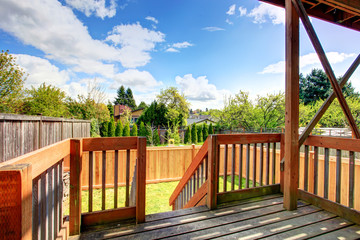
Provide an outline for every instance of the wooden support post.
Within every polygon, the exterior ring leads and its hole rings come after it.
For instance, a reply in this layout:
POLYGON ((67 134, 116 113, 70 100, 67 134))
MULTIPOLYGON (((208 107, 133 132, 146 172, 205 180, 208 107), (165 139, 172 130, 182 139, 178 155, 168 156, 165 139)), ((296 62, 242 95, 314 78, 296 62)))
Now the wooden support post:
POLYGON ((0 168, 0 239, 32 239, 32 168, 31 164, 18 164, 16 165, 8 165, 0 168))
POLYGON ((80 234, 81 220, 81 188, 82 184, 81 183, 82 161, 82 140, 78 139, 71 139, 70 146, 70 218, 69 227, 70 235, 76 235, 80 234))
POLYGON ((192 162, 194 160, 195 156, 195 144, 192 144, 192 162))
MULTIPOLYGON (((280 166, 280 190, 283 194, 284 188, 284 172, 285 162, 282 162, 280 166)), ((283 134, 281 135, 280 150, 280 159, 281 161, 284 157, 285 153, 285 135, 283 134)))
POLYGON ((286 12, 286 70, 285 103, 286 103, 285 110, 285 156, 284 189, 284 207, 288 210, 295 210, 297 207, 297 199, 299 168, 299 149, 298 144, 299 112, 299 18, 291 0, 285 0, 286 12))
POLYGON ((138 137, 137 144, 137 154, 136 183, 136 221, 137 223, 141 223, 145 222, 145 212, 146 192, 145 194, 146 186, 146 138, 144 137, 138 137))
POLYGON ((215 135, 211 135, 208 144, 208 184, 207 201, 207 205, 209 209, 215 209, 217 206, 217 199, 219 171, 219 150, 217 142, 217 136, 215 135))

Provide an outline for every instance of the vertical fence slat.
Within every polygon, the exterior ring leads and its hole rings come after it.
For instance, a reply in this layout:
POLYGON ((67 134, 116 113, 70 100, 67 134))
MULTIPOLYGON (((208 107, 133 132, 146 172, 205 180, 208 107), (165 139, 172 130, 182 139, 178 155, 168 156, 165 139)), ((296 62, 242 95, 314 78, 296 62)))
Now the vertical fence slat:
POLYGON ((225 144, 224 149, 224 167, 223 184, 223 191, 226 192, 227 192, 227 173, 228 167, 227 169, 228 157, 228 146, 229 145, 225 144))
POLYGON ((105 210, 106 206, 106 151, 102 151, 102 210, 105 210))
POLYGON ((355 169, 355 155, 353 151, 350 151, 349 154, 349 197, 348 206, 351 208, 355 207, 354 206, 354 187, 355 169))
POLYGON ((231 191, 235 190, 234 189, 235 183, 235 151, 236 145, 234 144, 232 144, 232 154, 231 169, 231 191))
POLYGON ((313 190, 314 188, 314 192, 315 196, 317 194, 318 186, 318 155, 319 157, 318 147, 315 146, 314 149, 314 169, 313 167, 314 173, 314 181, 313 185, 314 183, 313 190))
POLYGON ((256 187, 256 172, 257 164, 256 160, 257 150, 257 145, 258 144, 254 143, 253 152, 253 167, 252 165, 253 169, 253 180, 252 187, 256 187))
POLYGON ((272 184, 275 184, 276 180, 276 142, 273 143, 272 158, 272 184))
POLYGON ((260 156, 259 162, 260 166, 259 167, 259 182, 260 186, 263 186, 263 156, 264 158, 263 153, 263 143, 261 143, 260 146, 260 154, 259 158, 260 156))
POLYGON ((270 163, 270 143, 267 143, 266 159, 266 185, 269 185, 269 179, 270 163))
POLYGON ((129 197, 130 183, 129 185, 130 177, 130 150, 128 150, 130 149, 126 150, 126 191, 125 202, 125 206, 128 207, 129 205, 129 197))
POLYGON ((243 144, 240 144, 239 149, 239 185, 238 189, 242 189, 242 184, 243 180, 242 182, 243 178, 242 180, 243 164, 243 144))
POLYGON ((249 178, 250 172, 250 144, 247 144, 246 153, 246 188, 249 188, 249 182, 250 176, 249 178))
POLYGON ((115 156, 114 163, 114 208, 117 208, 118 206, 118 150, 115 150, 115 154, 114 158, 115 156))
POLYGON ((336 152, 336 202, 339 203, 340 203, 341 199, 341 164, 342 166, 341 159, 341 150, 337 149, 336 152))
POLYGON ((91 212, 93 211, 93 151, 90 151, 89 154, 89 173, 88 190, 89 188, 88 197, 88 211, 91 212))
POLYGON ((308 172, 309 166, 308 168, 309 160, 309 146, 307 145, 305 145, 304 150, 304 190, 307 191, 308 191, 308 172))
POLYGON ((329 148, 325 148, 324 159, 324 198, 328 199, 329 183, 329 148))

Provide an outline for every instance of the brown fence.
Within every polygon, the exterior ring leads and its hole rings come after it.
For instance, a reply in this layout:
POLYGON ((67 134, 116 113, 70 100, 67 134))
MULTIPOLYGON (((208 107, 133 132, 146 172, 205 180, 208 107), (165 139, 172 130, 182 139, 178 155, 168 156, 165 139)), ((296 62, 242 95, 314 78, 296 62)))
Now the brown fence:
POLYGON ((89 137, 90 135, 90 121, 60 118, 47 117, 41 116, 35 116, 8 114, 0 114, 0 162, 3 162, 38 149, 45 146, 58 142, 64 139, 70 138, 89 137))

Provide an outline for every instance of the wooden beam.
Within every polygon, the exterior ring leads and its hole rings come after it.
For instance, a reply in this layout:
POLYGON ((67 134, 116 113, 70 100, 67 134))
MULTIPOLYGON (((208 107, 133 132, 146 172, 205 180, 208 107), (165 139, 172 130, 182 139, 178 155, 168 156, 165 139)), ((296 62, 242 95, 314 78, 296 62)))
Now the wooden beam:
POLYGON ((146 195, 145 190, 146 192, 146 137, 138 137, 137 140, 137 160, 136 165, 137 163, 136 174, 136 221, 137 223, 141 223, 145 222, 145 211, 146 195))
POLYGON ((208 178, 207 205, 209 209, 215 209, 217 206, 217 194, 218 188, 219 166, 219 149, 217 141, 217 135, 210 135, 210 137, 208 143, 208 178))
POLYGON ((341 10, 346 11, 350 11, 360 14, 360 1, 356 0, 318 0, 319 2, 333 6, 341 10))
POLYGON ((110 209, 101 211, 93 212, 83 213, 81 217, 82 228, 85 228, 91 226, 104 224, 118 221, 128 219, 135 218, 136 212, 136 207, 125 207, 121 208, 115 209, 110 209))
POLYGON ((356 138, 360 138, 360 133, 358 128, 347 103, 340 87, 337 81, 333 71, 328 60, 320 42, 312 25, 303 5, 300 0, 292 0, 294 6, 301 19, 304 26, 313 45, 318 55, 322 65, 329 79, 331 84, 340 104, 342 109, 353 132, 356 138))
MULTIPOLYGON (((303 144, 306 139, 310 134, 313 129, 319 121, 323 115, 329 107, 335 98, 336 96, 334 92, 332 92, 317 112, 305 129, 299 139, 299 147, 303 144)), ((343 88, 347 82, 348 80, 357 68, 360 63, 360 53, 358 56, 347 71, 343 77, 340 83, 340 87, 343 88)))
POLYGON ((286 72, 285 95, 285 161, 284 184, 284 207, 288 210, 293 210, 297 209, 297 199, 299 159, 298 134, 299 122, 299 18, 291 0, 285 0, 286 8, 286 23, 285 27, 286 33, 286 72))

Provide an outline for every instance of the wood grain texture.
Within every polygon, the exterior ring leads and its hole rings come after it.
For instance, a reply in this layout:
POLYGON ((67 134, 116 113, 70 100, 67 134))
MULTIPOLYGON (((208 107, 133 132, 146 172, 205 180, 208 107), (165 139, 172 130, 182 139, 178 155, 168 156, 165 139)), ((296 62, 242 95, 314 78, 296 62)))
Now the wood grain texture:
POLYGON ((83 213, 81 216, 81 223, 83 228, 85 228, 89 226, 99 225, 122 220, 127 219, 135 218, 136 214, 136 207, 126 207, 122 208, 114 209, 99 211, 88 213, 83 213))
POLYGON ((146 188, 146 138, 144 137, 139 137, 137 140, 137 161, 136 166, 137 164, 136 175, 136 221, 137 223, 141 223, 145 221, 145 211, 146 197, 145 199, 146 193, 145 194, 146 188))
POLYGON ((218 136, 214 135, 210 135, 210 137, 208 137, 208 186, 207 207, 210 209, 215 209, 217 206, 217 194, 218 190, 219 168, 219 155, 218 136))
POLYGON ((312 135, 308 137, 304 143, 306 145, 321 147, 328 148, 345 150, 346 151, 351 151, 360 152, 360 139, 341 138, 337 137, 330 137, 316 136, 312 135))
POLYGON ((280 142, 281 134, 273 133, 269 133, 271 134, 227 134, 229 135, 222 134, 218 134, 218 144, 246 144, 259 143, 276 142, 280 142))
POLYGON ((198 204, 203 198, 206 194, 208 189, 208 180, 204 182, 204 183, 198 190, 190 199, 184 206, 183 208, 190 208, 196 206, 198 206, 198 204))
POLYGON ((137 137, 106 137, 104 138, 84 138, 83 141, 83 150, 86 151, 100 151, 115 150, 119 150, 136 149, 137 145, 137 137))

